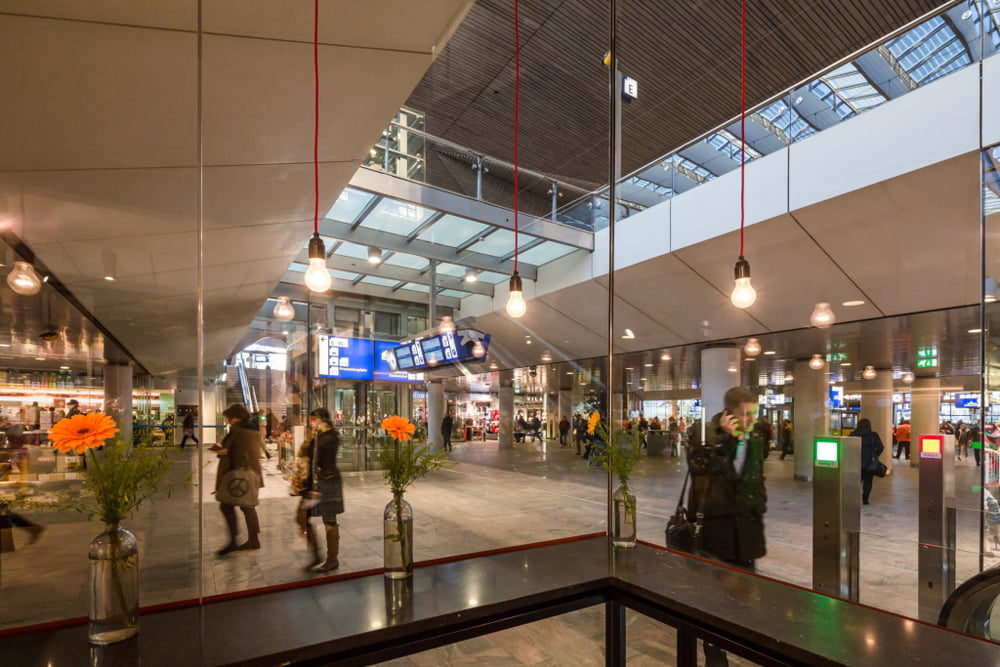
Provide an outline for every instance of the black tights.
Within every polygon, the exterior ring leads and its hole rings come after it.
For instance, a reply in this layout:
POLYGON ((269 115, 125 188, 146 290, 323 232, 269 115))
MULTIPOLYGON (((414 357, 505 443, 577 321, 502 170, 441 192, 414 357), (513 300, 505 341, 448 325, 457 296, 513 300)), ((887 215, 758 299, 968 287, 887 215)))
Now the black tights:
MULTIPOLYGON (((248 541, 252 543, 257 542, 260 531, 259 519, 255 507, 241 507, 247 527, 248 541)), ((236 506, 224 503, 220 503, 220 509, 224 517, 230 535, 229 544, 235 544, 238 531, 236 516, 236 506)))

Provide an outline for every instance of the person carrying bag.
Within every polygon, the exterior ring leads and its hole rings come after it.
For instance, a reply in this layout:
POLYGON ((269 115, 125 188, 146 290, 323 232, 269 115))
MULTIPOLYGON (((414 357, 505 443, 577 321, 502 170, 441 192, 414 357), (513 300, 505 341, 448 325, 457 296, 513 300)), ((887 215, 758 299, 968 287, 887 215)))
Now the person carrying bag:
POLYGON ((260 526, 256 508, 259 501, 259 490, 263 485, 263 476, 260 464, 260 446, 259 427, 251 418, 249 411, 241 404, 233 404, 222 413, 229 423, 230 429, 220 445, 213 445, 210 449, 218 454, 219 461, 216 477, 215 493, 229 533, 229 543, 217 552, 220 557, 235 551, 258 549, 261 547, 259 540, 260 526), (237 531, 236 507, 240 507, 245 518, 248 536, 246 542, 241 545, 236 544, 237 531))

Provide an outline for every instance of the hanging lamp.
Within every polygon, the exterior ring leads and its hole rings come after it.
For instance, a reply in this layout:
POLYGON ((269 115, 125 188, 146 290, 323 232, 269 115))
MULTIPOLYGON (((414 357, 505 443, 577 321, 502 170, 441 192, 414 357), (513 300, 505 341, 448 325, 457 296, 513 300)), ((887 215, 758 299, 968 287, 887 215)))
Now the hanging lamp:
POLYGON ((818 354, 813 354, 808 363, 809 367, 814 370, 819 370, 823 369, 825 365, 825 361, 822 355, 818 354))
POLYGON ((810 316, 810 324, 815 327, 820 328, 828 328, 837 320, 828 302, 818 302, 810 316))
POLYGON ((519 56, 520 45, 519 36, 519 0, 514 0, 515 67, 515 74, 513 146, 513 159, 514 163, 513 186, 514 247, 514 269, 509 284, 509 296, 506 306, 506 313, 513 318, 520 318, 526 313, 526 304, 523 297, 522 280, 518 273, 519 235, 519 92, 520 77, 519 56))
POLYGON ((867 365, 864 369, 861 375, 866 380, 874 380, 877 376, 877 372, 873 365, 867 365))
POLYGON ((272 313, 275 319, 282 321, 289 321, 293 319, 295 315, 294 307, 289 298, 289 297, 282 296, 278 298, 272 313))
POLYGON ((29 262, 23 261, 16 261, 13 268, 7 276, 7 282, 11 289, 15 292, 22 295, 29 296, 37 294, 40 290, 42 283, 33 267, 29 262))
POLYGON ((741 5, 741 98, 740 137, 741 144, 740 161, 740 249, 734 272, 735 276, 735 284, 730 298, 733 305, 742 309, 748 308, 755 302, 756 292, 751 283, 750 266, 744 255, 745 199, 745 164, 746 160, 745 141, 746 89, 746 0, 742 0, 741 5))
POLYGON ((750 338, 747 342, 744 348, 745 355, 752 358, 757 356, 762 352, 762 348, 757 338, 750 338))
POLYGON ((911 371, 907 371, 902 374, 901 381, 906 384, 912 384, 915 379, 915 374, 911 371))
POLYGON ((319 0, 314 0, 314 130, 313 155, 314 177, 314 233, 308 244, 308 259, 309 265, 304 278, 306 286, 313 292, 324 292, 330 289, 332 283, 332 279, 326 265, 326 254, 325 245, 318 232, 319 192, 318 144, 319 138, 320 85, 318 55, 319 0))

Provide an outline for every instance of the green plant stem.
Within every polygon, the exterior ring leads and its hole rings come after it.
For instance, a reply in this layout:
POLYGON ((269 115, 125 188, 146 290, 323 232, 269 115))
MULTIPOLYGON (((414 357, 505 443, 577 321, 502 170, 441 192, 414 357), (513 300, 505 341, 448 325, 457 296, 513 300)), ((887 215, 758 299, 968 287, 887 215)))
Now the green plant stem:
POLYGON ((397 541, 401 550, 401 563, 405 572, 409 572, 411 568, 411 562, 412 558, 407 557, 408 551, 407 547, 406 528, 403 518, 403 511, 402 507, 403 499, 403 492, 394 493, 394 503, 396 511, 397 537, 397 541))
POLYGON ((121 559, 121 532, 118 522, 115 522, 106 524, 106 531, 111 534, 111 568, 112 582, 124 622, 130 627, 134 626, 137 622, 128 609, 120 573, 119 562, 121 559))

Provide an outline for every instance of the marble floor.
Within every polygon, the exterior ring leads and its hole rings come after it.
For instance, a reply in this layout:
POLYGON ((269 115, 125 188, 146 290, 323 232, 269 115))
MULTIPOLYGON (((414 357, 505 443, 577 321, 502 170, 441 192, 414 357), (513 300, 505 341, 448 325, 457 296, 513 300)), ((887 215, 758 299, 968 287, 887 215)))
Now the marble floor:
MULTIPOLYGON (((518 444, 514 450, 499 450, 495 441, 456 443, 452 458, 459 464, 416 482, 406 494, 415 512, 415 559, 419 561, 603 531, 606 525, 607 473, 589 468, 572 447, 560 448, 558 443, 518 444)), ((206 456, 202 489, 187 488, 148 504, 126 525, 139 536, 141 553, 141 604, 145 606, 285 583, 315 576, 302 571, 308 552, 293 520, 296 503, 273 460, 265 463, 266 481, 259 510, 262 527, 262 549, 219 557, 214 554, 226 541, 224 523, 210 491, 214 484, 214 456, 206 456)), ((87 615, 87 544, 100 530, 100 524, 72 512, 32 512, 25 515, 47 527, 34 545, 25 530, 14 529, 15 550, 0 554, 0 629, 87 615)), ((893 475, 876 481, 871 504, 862 509, 861 564, 861 602, 913 617, 917 611, 917 471, 904 462, 895 462, 893 475)), ((812 485, 793 481, 793 462, 772 457, 765 462, 769 500, 766 522, 768 554, 757 563, 761 574, 810 588, 812 485)), ((379 472, 344 474, 346 513, 341 516, 340 574, 379 568, 382 562, 382 510, 390 498, 379 472)), ((638 538, 662 545, 664 523, 672 512, 685 475, 681 458, 642 457, 634 481, 638 496, 638 538)), ((975 491, 979 472, 971 461, 957 462, 959 583, 980 570, 979 517, 975 491)), ((198 467, 195 455, 189 448, 176 468, 179 477, 198 467)), ((999 562, 989 550, 982 557, 986 568, 999 562)))

